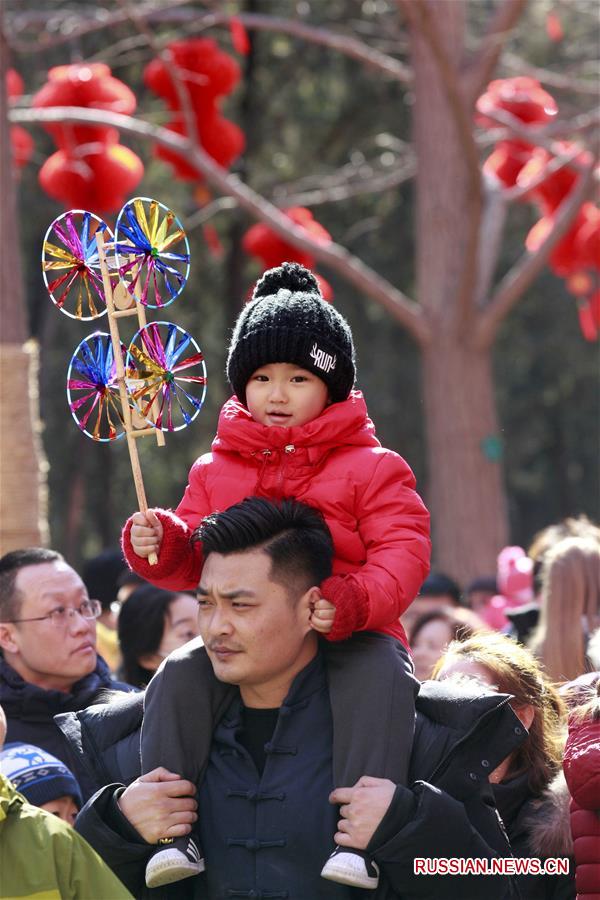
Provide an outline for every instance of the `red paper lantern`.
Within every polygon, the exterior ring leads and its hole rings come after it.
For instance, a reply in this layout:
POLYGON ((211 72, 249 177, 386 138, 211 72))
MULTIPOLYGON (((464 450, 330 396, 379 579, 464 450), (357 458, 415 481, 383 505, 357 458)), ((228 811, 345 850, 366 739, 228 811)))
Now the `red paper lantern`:
POLYGON ((558 107, 552 96, 543 89, 539 81, 526 76, 514 77, 516 78, 501 79, 490 82, 485 93, 477 99, 476 108, 478 113, 477 120, 479 124, 485 127, 497 127, 499 122, 489 118, 489 114, 498 111, 505 111, 528 125, 543 125, 550 121, 558 112, 558 107))
POLYGON ((163 98, 173 111, 181 110, 181 102, 174 71, 177 67, 181 87, 186 90, 192 107, 197 114, 208 107, 212 107, 217 98, 229 94, 240 80, 240 69, 238 63, 221 49, 214 40, 199 38, 172 42, 166 49, 171 54, 172 64, 167 64, 161 57, 152 61, 144 69, 144 82, 154 93, 163 98))
POLYGON ((18 125, 13 125, 10 129, 10 137, 13 161, 18 168, 25 166, 31 157, 34 147, 34 142, 32 137, 25 129, 18 125))
POLYGON ((497 179, 506 187, 513 187, 517 182, 520 173, 531 157, 531 146, 521 141, 503 141, 497 143, 495 149, 485 162, 483 168, 484 173, 497 179))
MULTIPOLYGON (((212 116, 206 116, 197 123, 197 132, 199 141, 209 156, 224 168, 228 168, 234 160, 238 157, 245 147, 245 138, 243 132, 238 126, 221 116, 215 111, 212 116)), ((155 155, 162 160, 171 164, 178 178, 185 180, 198 181, 203 179, 202 173, 197 169, 189 161, 174 150, 158 144, 155 149, 155 155)), ((181 135, 187 135, 184 123, 180 120, 166 126, 168 130, 181 135)))
MULTIPOLYGON (((285 261, 294 261, 312 269, 315 262, 314 257, 310 252, 299 249, 286 241, 282 238, 268 226, 262 223, 258 223, 249 229, 243 239, 242 246, 247 253, 260 259, 266 268, 270 268, 281 265, 285 261)), ((307 231, 315 239, 327 244, 331 240, 331 236, 314 218, 312 214, 308 209, 301 207, 295 207, 285 210, 285 214, 293 221, 307 231)))
MULTIPOLYGON (((549 258, 549 266, 554 273, 561 277, 568 277, 592 266, 599 267, 598 257, 593 254, 598 245, 599 212, 592 202, 583 204, 569 230, 553 249, 549 258)), ((554 226, 554 215, 550 214, 542 217, 532 228, 526 238, 526 247, 531 252, 536 252, 554 226)))
POLYGON ((24 83, 22 78, 16 70, 12 69, 8 69, 6 73, 6 86, 8 98, 11 99, 21 96, 24 91, 24 83))
MULTIPOLYGON (((304 251, 287 242, 269 227, 263 223, 257 223, 247 231, 242 241, 242 246, 246 253, 260 259, 265 269, 277 267, 286 261, 297 262, 312 270, 315 265, 315 258, 310 252, 304 251)), ((321 243, 326 244, 331 242, 331 235, 314 218, 310 210, 302 207, 293 207, 285 210, 285 214, 293 221, 304 229, 316 240, 321 243)), ((325 279, 315 273, 324 299, 331 300, 333 293, 331 286, 325 279)))
MULTIPOLYGON (((55 67, 49 70, 48 81, 33 98, 32 103, 33 108, 45 108, 57 106, 72 106, 99 109, 129 115, 135 110, 136 102, 135 95, 125 84, 111 75, 109 67, 101 62, 91 64, 77 64, 55 67)), ((74 124, 49 123, 44 126, 51 135, 59 148, 72 151, 76 147, 82 144, 111 141, 117 142, 117 130, 107 126, 74 124)))
MULTIPOLYGON (((581 175, 568 164, 549 174, 527 194, 527 198, 536 201, 545 215, 554 212, 572 190, 581 175)), ((517 182, 519 186, 526 187, 542 176, 554 157, 549 152, 542 148, 535 148, 532 152, 529 160, 518 175, 517 182)), ((591 155, 588 151, 582 150, 573 158, 580 165, 589 165, 591 161, 591 155)), ((578 147, 575 143, 561 142, 558 145, 562 154, 569 155, 578 147)))
POLYGON ((583 220, 577 231, 574 241, 574 253, 583 266, 600 271, 600 209, 589 201, 583 205, 581 211, 583 220))
MULTIPOLYGON (((176 116, 166 127, 177 134, 187 135, 181 93, 185 92, 193 116, 198 140, 208 154, 222 167, 227 168, 243 151, 246 142, 243 133, 239 127, 222 116, 218 109, 218 98, 230 93, 239 81, 241 71, 236 61, 219 48, 218 44, 210 39, 191 39, 172 43, 167 47, 173 62, 169 65, 161 58, 153 60, 144 70, 144 80, 148 87, 164 99, 176 116)), ((177 176, 183 180, 201 181, 203 176, 193 165, 175 151, 160 146, 155 149, 156 156, 171 164, 177 176)))
POLYGON ((72 155, 63 150, 59 150, 46 160, 39 173, 40 184, 49 195, 69 208, 78 207, 99 212, 111 212, 119 210, 123 205, 126 195, 134 189, 142 178, 144 170, 141 160, 127 147, 114 143, 104 146, 97 152, 72 155))

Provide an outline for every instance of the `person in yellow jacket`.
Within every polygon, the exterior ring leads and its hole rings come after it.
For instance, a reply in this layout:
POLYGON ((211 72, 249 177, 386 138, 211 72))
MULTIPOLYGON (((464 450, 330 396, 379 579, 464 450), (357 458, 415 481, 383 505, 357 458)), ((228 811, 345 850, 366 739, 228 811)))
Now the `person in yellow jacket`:
MULTIPOLYGON (((75 830, 56 816, 27 802, 6 777, 0 774, 0 899, 5 900, 86 900, 104 898, 114 900, 132 900, 132 896, 99 856, 75 830)), ((0 748, 3 742, 6 729, 4 714, 0 706, 0 748)))

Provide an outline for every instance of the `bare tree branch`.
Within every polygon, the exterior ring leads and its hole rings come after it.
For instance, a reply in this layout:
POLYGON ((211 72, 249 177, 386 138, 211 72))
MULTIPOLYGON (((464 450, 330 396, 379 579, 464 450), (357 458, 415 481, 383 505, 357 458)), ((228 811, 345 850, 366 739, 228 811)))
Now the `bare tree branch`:
POLYGON ((475 346, 482 349, 492 345, 499 325, 522 297, 524 293, 546 264, 552 250, 569 229, 575 216, 591 190, 594 180, 594 164, 591 164, 574 189, 563 202, 557 212, 554 226, 538 250, 534 253, 525 252, 520 259, 503 278, 485 309, 480 314, 475 328, 474 341, 475 346))
POLYGON ((478 51, 467 63, 464 70, 463 84, 470 100, 473 104, 494 73, 501 53, 508 37, 521 16, 527 4, 527 0, 502 0, 489 24, 478 51))
MULTIPOLYGON (((228 26, 234 17, 250 30, 282 33, 315 44, 327 47, 356 60, 396 81, 407 83, 412 82, 412 73, 409 67, 395 58, 380 51, 353 37, 281 17, 250 13, 229 14, 218 10, 204 12, 180 10, 177 20, 181 24, 182 13, 187 13, 186 19, 196 32, 219 26, 228 26)), ((22 42, 12 41, 12 47, 19 52, 35 52, 71 41, 88 33, 116 26, 128 20, 130 12, 124 9, 100 16, 96 15, 91 21, 85 21, 83 10, 76 15, 83 21, 79 27, 59 36, 50 37, 47 33, 37 31, 35 44, 25 46, 22 42)), ((187 5, 190 0, 169 0, 168 9, 163 2, 158 6, 152 3, 140 4, 136 9, 136 18, 152 22, 169 22, 169 13, 177 7, 187 5)))
MULTIPOLYGON (((527 139, 530 143, 534 138, 537 144, 538 137, 542 142, 558 138, 563 138, 594 130, 600 125, 600 107, 593 110, 578 114, 570 119, 559 119, 552 122, 543 127, 528 132, 527 139)), ((516 133, 508 127, 489 129, 476 136, 476 141, 479 146, 488 146, 509 138, 516 133)), ((515 124, 521 121, 515 120, 515 124)), ((527 128, 520 122, 522 127, 527 128)))
POLYGON ((257 219, 266 223, 278 234, 300 248, 308 251, 389 311, 399 323, 403 325, 420 345, 426 345, 431 340, 431 331, 422 308, 344 248, 332 242, 326 244, 315 241, 307 231, 297 226, 285 214, 220 166, 199 146, 194 145, 190 140, 164 128, 137 118, 99 110, 74 107, 54 107, 43 109, 12 109, 9 120, 24 123, 63 122, 68 121, 91 124, 102 124, 116 128, 123 132, 143 137, 167 147, 182 155, 203 174, 209 184, 223 194, 235 198, 240 206, 257 219))
MULTIPOLYGON (((554 156, 561 158, 565 156, 563 146, 545 135, 545 129, 528 126, 519 119, 506 111, 497 109, 486 111, 486 117, 504 125, 512 135, 516 136, 530 144, 545 149, 554 156)), ((575 160, 570 160, 571 167, 583 172, 587 171, 587 166, 579 163, 575 160)))
POLYGON ((562 90, 566 90, 584 94, 589 94, 598 97, 597 62, 592 71, 592 77, 587 81, 562 73, 556 73, 546 69, 533 66, 514 53, 507 51, 502 56, 503 64, 519 75, 525 75, 535 78, 543 84, 562 90))
POLYGON ((278 187, 274 194, 274 204, 281 207, 302 205, 307 206, 316 206, 332 202, 339 202, 357 196, 384 192, 399 186, 415 176, 417 169, 416 161, 412 160, 396 168, 391 173, 378 173, 369 178, 333 183, 314 190, 287 192, 291 186, 286 188, 278 187))

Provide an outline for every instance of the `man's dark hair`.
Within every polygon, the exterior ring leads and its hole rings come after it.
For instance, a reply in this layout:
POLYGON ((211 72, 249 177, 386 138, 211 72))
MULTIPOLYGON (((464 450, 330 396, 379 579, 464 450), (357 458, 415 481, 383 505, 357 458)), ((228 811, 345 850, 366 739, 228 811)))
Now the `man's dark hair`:
POLYGON ((456 605, 460 604, 461 594, 461 590, 458 584, 450 577, 442 573, 436 573, 432 572, 424 581, 419 592, 419 597, 424 597, 442 595, 448 595, 456 605))
POLYGON ((193 536, 193 540, 201 541, 205 559, 212 551, 225 555, 259 548, 271 558, 271 577, 289 590, 300 587, 304 590, 320 583, 331 575, 334 549, 330 531, 321 513, 314 508, 292 498, 275 501, 257 497, 250 497, 222 512, 212 514, 203 519, 193 536))
POLYGON ((127 565, 120 550, 116 548, 109 548, 85 562, 82 572, 82 579, 88 592, 89 597, 99 600, 104 611, 109 610, 118 593, 118 578, 127 569, 127 565))
POLYGON ((11 551, 0 558, 0 622, 9 620, 18 617, 20 608, 20 601, 15 587, 15 583, 18 573, 21 569, 29 566, 58 561, 64 561, 63 556, 56 551, 46 548, 34 547, 11 551))

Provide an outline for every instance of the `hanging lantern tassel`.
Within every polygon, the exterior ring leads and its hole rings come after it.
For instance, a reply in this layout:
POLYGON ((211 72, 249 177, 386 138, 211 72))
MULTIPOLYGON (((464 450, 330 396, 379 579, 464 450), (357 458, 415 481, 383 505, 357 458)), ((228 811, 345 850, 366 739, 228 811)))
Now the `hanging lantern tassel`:
POLYGON ((600 329, 600 291, 596 291, 594 294, 586 298, 578 298, 578 311, 580 327, 585 340, 592 342, 597 341, 600 329))

